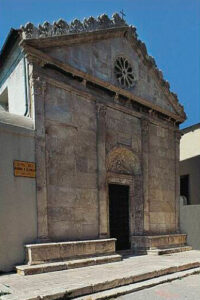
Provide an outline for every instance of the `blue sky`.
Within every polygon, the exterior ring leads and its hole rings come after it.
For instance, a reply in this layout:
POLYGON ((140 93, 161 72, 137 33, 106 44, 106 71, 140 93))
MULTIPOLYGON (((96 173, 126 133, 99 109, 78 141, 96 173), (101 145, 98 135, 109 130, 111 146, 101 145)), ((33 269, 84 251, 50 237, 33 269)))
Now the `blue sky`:
POLYGON ((74 18, 78 18, 82 19, 91 15, 96 16, 105 13, 111 16, 113 12, 118 12, 123 8, 126 14, 126 19, 128 23, 136 26, 139 38, 145 42, 149 53, 155 57, 158 66, 163 72, 165 78, 170 82, 171 90, 178 94, 179 101, 184 105, 188 118, 181 127, 183 128, 191 125, 200 122, 200 0, 55 0, 0 0, 0 46, 2 47, 4 41, 11 27, 17 28, 29 21, 35 24, 42 23, 46 20, 50 22, 63 18, 69 22, 74 18))

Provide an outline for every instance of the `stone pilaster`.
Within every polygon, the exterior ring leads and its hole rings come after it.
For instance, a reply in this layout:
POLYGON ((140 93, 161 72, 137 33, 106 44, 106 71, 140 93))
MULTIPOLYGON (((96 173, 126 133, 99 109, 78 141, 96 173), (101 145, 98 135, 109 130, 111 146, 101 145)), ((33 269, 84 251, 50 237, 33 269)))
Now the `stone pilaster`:
POLYGON ((135 175, 133 179, 134 183, 134 196, 133 194, 134 202, 134 214, 133 218, 134 222, 134 234, 137 235, 143 235, 144 231, 144 207, 143 192, 143 188, 142 175, 135 175))
POLYGON ((175 198, 176 216, 176 232, 179 233, 180 231, 180 177, 179 166, 180 150, 180 146, 181 132, 179 131, 175 131, 175 198))
POLYGON ((141 120, 142 138, 142 163, 143 183, 143 187, 144 207, 144 233, 148 233, 150 229, 150 212, 149 193, 149 184, 148 180, 149 176, 149 122, 147 119, 143 119, 141 120))
POLYGON ((98 175, 98 193, 99 215, 99 238, 104 238, 108 237, 108 215, 107 202, 106 181, 106 152, 105 148, 106 138, 106 107, 102 104, 97 104, 97 153, 98 175))
POLYGON ((36 169, 36 186, 37 208, 37 229, 38 241, 43 242, 48 241, 48 226, 47 203, 47 193, 46 170, 46 152, 45 129, 45 99, 46 83, 36 76, 32 77, 32 91, 34 100, 35 116, 35 147, 36 169))

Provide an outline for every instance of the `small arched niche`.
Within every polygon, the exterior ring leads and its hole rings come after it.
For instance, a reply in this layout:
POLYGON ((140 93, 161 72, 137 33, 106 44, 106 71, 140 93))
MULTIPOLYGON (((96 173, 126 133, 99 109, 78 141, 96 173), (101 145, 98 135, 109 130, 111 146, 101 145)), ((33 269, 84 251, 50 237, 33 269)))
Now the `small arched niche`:
POLYGON ((137 155, 132 152, 131 150, 124 147, 117 147, 109 152, 106 163, 107 171, 114 173, 126 174, 131 175, 137 175, 141 174, 141 168, 140 161, 137 155))

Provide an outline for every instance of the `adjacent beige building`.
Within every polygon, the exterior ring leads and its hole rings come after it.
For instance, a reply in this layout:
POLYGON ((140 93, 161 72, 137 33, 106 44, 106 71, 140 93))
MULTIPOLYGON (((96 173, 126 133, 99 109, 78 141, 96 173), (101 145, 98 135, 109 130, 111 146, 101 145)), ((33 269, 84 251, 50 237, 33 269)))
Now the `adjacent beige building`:
POLYGON ((199 183, 200 177, 200 123, 193 125, 182 130, 181 129, 182 135, 180 143, 180 171, 181 191, 181 195, 186 197, 187 204, 200 204, 200 187, 199 183))
MULTIPOLYGON (((1 92, 0 101, 2 109, 9 111, 15 107, 14 102, 20 102, 16 109, 16 113, 25 115, 33 120, 35 129, 34 148, 36 167, 35 191, 37 207, 37 238, 32 242, 53 242, 117 238, 117 249, 130 249, 144 253, 149 249, 166 247, 181 246, 186 243, 186 236, 180 234, 179 219, 179 145, 180 137, 179 124, 185 120, 185 113, 175 94, 170 91, 169 83, 164 80, 162 73, 157 67, 154 59, 148 54, 144 43, 138 39, 135 27, 127 25, 116 13, 111 20, 105 14, 95 19, 91 17, 83 22, 76 20, 69 24, 62 20, 51 24, 47 22, 37 28, 30 23, 18 30, 12 30, 1 53, 2 64, 0 72, 1 92), (21 70, 21 77, 14 83, 10 79, 16 70, 21 70), (13 93, 14 84, 17 86, 13 93)), ((33 216, 33 209, 28 212, 33 216)), ((33 226, 27 222, 25 226, 33 226)), ((19 159, 17 153, 14 159, 19 159)))
POLYGON ((35 162, 34 123, 32 119, 22 116, 16 115, 6 112, 0 111, 0 271, 11 271, 16 264, 24 261, 25 256, 24 245, 37 240, 37 214, 36 191, 36 185, 34 178, 17 177, 14 175, 13 163, 15 160, 35 162))
POLYGON ((185 197, 181 197, 180 210, 180 226, 181 230, 187 234, 188 238, 188 243, 195 249, 200 249, 200 187, 199 183, 200 179, 200 124, 198 123, 181 130, 182 136, 180 142, 180 194, 185 197))

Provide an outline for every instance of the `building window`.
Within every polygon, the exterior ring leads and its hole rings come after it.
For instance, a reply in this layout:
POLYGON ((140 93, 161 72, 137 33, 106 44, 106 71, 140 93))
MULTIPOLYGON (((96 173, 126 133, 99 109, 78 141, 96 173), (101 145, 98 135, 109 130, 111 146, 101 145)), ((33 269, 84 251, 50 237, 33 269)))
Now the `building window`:
POLYGON ((131 65, 128 60, 124 57, 118 57, 115 62, 114 66, 114 70, 115 76, 119 84, 124 88, 129 88, 135 86, 135 77, 133 73, 133 69, 131 65))
POLYGON ((187 200, 187 205, 191 204, 190 203, 189 187, 189 175, 184 175, 180 177, 180 194, 181 196, 185 196, 187 200))
POLYGON ((0 95, 0 111, 8 111, 8 88, 6 88, 0 95))

